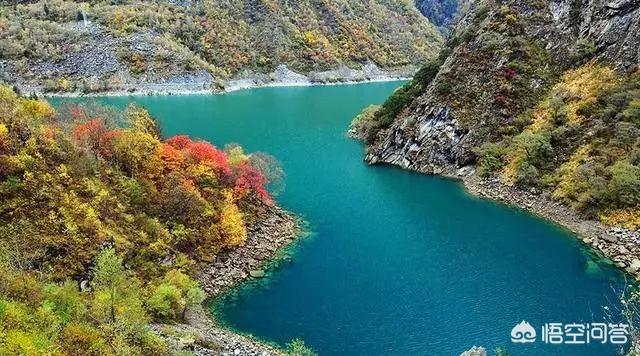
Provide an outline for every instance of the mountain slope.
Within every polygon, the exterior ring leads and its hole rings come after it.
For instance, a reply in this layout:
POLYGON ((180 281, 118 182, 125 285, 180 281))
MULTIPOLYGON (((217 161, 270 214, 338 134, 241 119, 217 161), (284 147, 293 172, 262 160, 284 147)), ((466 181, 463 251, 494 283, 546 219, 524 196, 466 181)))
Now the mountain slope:
MULTIPOLYGON (((345 67, 360 68, 367 63, 385 69, 394 69, 421 63, 435 54, 441 45, 441 35, 407 0, 378 0, 366 2, 349 0, 299 1, 272 0, 230 1, 221 0, 191 1, 130 1, 122 2, 94 1, 89 4, 63 0, 42 0, 24 4, 3 6, 0 15, 0 57, 7 81, 42 86, 51 91, 68 91, 75 90, 94 91, 121 86, 125 83, 220 82, 233 77, 251 76, 250 72, 271 73, 281 65, 303 74, 345 67)), ((340 79, 339 73, 332 79, 340 79)))
POLYGON ((368 140, 367 161, 371 163, 389 163, 427 173, 465 175, 477 168, 478 175, 495 178, 505 185, 545 193, 589 217, 634 229, 640 225, 640 178, 638 129, 639 81, 637 72, 640 61, 640 4, 633 1, 552 1, 513 0, 509 1, 481 3, 462 19, 438 60, 426 67, 425 74, 394 94, 379 110, 371 109, 357 121, 352 133, 368 140))
POLYGON ((445 28, 451 25, 458 14, 468 6, 468 0, 416 0, 415 3, 418 10, 432 22, 436 26, 440 28, 445 28))

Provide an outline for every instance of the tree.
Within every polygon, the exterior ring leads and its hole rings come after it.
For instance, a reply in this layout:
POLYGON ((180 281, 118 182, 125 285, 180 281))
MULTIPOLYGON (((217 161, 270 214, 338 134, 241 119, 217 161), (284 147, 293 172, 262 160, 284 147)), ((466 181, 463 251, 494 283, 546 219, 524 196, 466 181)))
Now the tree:
POLYGON ((124 268, 122 257, 118 256, 113 248, 106 248, 97 255, 95 267, 93 273, 93 282, 94 293, 92 309, 95 316, 100 320, 106 323, 115 324, 117 323, 124 326, 133 326, 145 323, 148 319, 142 307, 141 292, 140 282, 128 271, 124 268))
POLYGON ((640 135, 640 131, 636 123, 626 122, 618 122, 615 126, 615 135, 613 141, 625 150, 630 152, 637 141, 640 135))
POLYGON ((162 321, 171 320, 175 319, 177 311, 181 310, 186 307, 186 303, 182 297, 179 289, 175 286, 165 282, 156 287, 153 291, 150 298, 147 300, 146 305, 152 314, 158 319, 162 321))
POLYGON ((162 138, 162 134, 160 126, 155 118, 151 116, 147 110, 132 103, 127 108, 125 112, 127 118, 132 129, 139 132, 148 134, 158 139, 162 138))
POLYGON ((237 144, 228 144, 224 146, 224 151, 227 156, 229 166, 233 169, 239 165, 248 161, 249 157, 245 154, 242 147, 237 144))
POLYGON ((192 285, 187 291, 185 296, 186 300, 185 308, 183 309, 181 318, 184 320, 186 315, 187 309, 202 304, 206 298, 206 295, 204 291, 196 285, 192 285))
POLYGON ((2 152, 9 149, 11 143, 8 129, 6 125, 0 123, 0 152, 2 152))
POLYGON ((228 191, 224 193, 224 201, 221 213, 220 225, 224 239, 225 245, 230 247, 243 245, 247 237, 247 233, 243 219, 243 215, 233 200, 232 192, 228 191))
POLYGON ((162 170, 162 162, 160 158, 161 149, 161 145, 158 139, 147 133, 136 131, 132 131, 124 130, 122 134, 114 138, 111 145, 111 151, 113 158, 120 167, 132 176, 150 179, 159 176, 162 170))
POLYGON ((299 339, 295 339, 288 343, 287 344, 285 350, 285 354, 289 356, 315 356, 318 354, 306 345, 303 340, 299 339))
POLYGON ((184 320, 188 309, 197 305, 203 302, 205 298, 205 294, 203 290, 199 288, 198 283, 179 270, 174 269, 167 272, 164 277, 162 282, 154 289, 151 296, 147 302, 147 306, 151 312, 162 320, 176 320, 179 314, 181 320, 184 320))
POLYGON ((265 178, 255 167, 248 163, 243 163, 238 167, 234 190, 235 195, 239 198, 243 198, 252 193, 256 194, 262 201, 268 204, 272 204, 271 198, 265 187, 267 181, 265 178))
POLYGON ((486 143, 476 150, 479 157, 478 162, 478 174, 483 177, 491 176, 495 172, 503 166, 503 161, 504 147, 498 144, 490 143, 486 143))
POLYGON ((232 172, 226 155, 223 151, 219 150, 209 142, 201 141, 194 142, 190 142, 186 145, 185 149, 192 161, 196 163, 201 163, 209 166, 215 169, 221 178, 225 179, 231 176, 232 172))
POLYGON ((611 174, 611 179, 608 186, 608 196, 615 205, 619 207, 632 207, 640 204, 640 168, 627 162, 619 162, 610 168, 611 174))
POLYGON ((637 125, 640 125, 640 99, 633 99, 629 104, 627 108, 623 111, 622 115, 624 119, 637 125))
POLYGON ((274 157, 268 154, 261 152, 255 152, 250 155, 250 165, 255 168, 266 181, 266 183, 269 187, 269 192, 273 195, 277 195, 285 189, 285 173, 281 163, 274 157))
POLYGON ((374 137, 377 132, 376 119, 376 114, 381 107, 378 105, 369 105, 362 110, 352 121, 349 128, 349 135, 354 138, 365 140, 369 142, 373 141, 374 137))
POLYGON ((539 168, 543 167, 548 163, 547 159, 551 156, 553 149, 550 143, 550 136, 543 134, 535 133, 528 131, 524 131, 524 132, 516 136, 513 141, 515 148, 523 150, 526 154, 526 160, 532 165, 539 168))

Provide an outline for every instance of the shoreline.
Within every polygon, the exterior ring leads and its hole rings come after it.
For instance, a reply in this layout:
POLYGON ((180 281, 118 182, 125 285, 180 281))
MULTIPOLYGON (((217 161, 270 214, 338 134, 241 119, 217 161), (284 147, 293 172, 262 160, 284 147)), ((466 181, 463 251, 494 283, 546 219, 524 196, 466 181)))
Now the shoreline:
POLYGON ((622 227, 608 226, 598 221, 586 218, 573 209, 553 199, 545 191, 526 191, 522 189, 505 185, 499 178, 484 178, 477 176, 474 167, 468 166, 457 169, 450 167, 434 171, 422 171, 406 167, 396 163, 379 160, 369 161, 365 159, 369 165, 382 164, 390 165, 428 175, 432 175, 456 180, 462 183, 466 192, 472 196, 493 201, 528 212, 539 218, 558 225, 570 231, 586 247, 597 254, 611 261, 613 265, 636 280, 640 282, 640 231, 631 231, 622 227))
POLYGON ((462 176, 449 174, 445 176, 461 180, 467 192, 474 196, 502 203, 528 212, 547 221, 557 224, 573 233, 582 244, 598 254, 613 262, 613 265, 640 282, 640 233, 628 230, 622 227, 608 226, 599 221, 586 218, 572 208, 568 207, 553 199, 545 192, 531 192, 505 185, 498 178, 481 178, 474 173, 462 176))
MULTIPOLYGON (((261 73, 248 70, 236 78, 217 81, 207 72, 200 72, 188 74, 175 74, 164 78, 148 79, 135 78, 122 73, 123 80, 122 84, 115 85, 117 89, 111 88, 104 90, 90 90, 85 92, 80 90, 49 92, 44 89, 44 84, 37 80, 23 82, 7 83, 14 86, 25 96, 34 95, 45 98, 66 97, 74 98, 85 97, 132 96, 196 95, 218 95, 243 90, 270 87, 299 87, 345 85, 351 85, 380 82, 401 81, 410 80, 418 69, 415 65, 407 65, 395 67, 381 68, 372 63, 367 63, 356 69, 349 68, 343 65, 332 69, 321 71, 312 71, 304 74, 293 71, 283 64, 279 65, 274 71, 267 73, 261 73)), ((76 77, 73 81, 86 80, 91 81, 96 79, 76 77)))
MULTIPOLYGON (((198 90, 186 89, 187 85, 180 84, 176 85, 177 89, 144 90, 138 90, 132 91, 125 89, 109 91, 84 93, 77 92, 59 93, 45 93, 37 91, 29 91, 39 97, 48 98, 83 98, 104 97, 127 96, 131 97, 152 96, 170 96, 193 95, 222 95, 239 91, 266 88, 308 87, 325 86, 353 85, 411 80, 411 76, 388 76, 390 77, 359 80, 349 80, 330 82, 306 82, 302 81, 298 82, 281 82, 277 81, 262 83, 257 83, 250 85, 238 85, 219 91, 206 89, 198 90)), ((197 85, 205 85, 205 83, 198 83, 197 85)))
POLYGON ((265 209, 248 227, 248 236, 245 245, 218 254, 212 262, 208 263, 197 273, 196 278, 207 295, 207 299, 203 304, 188 311, 184 323, 171 325, 161 324, 153 324, 149 327, 162 337, 166 339, 173 350, 191 350, 197 355, 283 355, 282 350, 276 345, 233 330, 222 323, 207 309, 212 302, 230 290, 251 279, 259 279, 265 277, 266 273, 288 247, 301 238, 304 230, 301 219, 277 206, 272 206, 265 209))
MULTIPOLYGON (((429 175, 435 175, 462 181, 466 192, 476 197, 495 201, 529 212, 537 217, 556 224, 572 232, 579 241, 597 254, 605 258, 625 273, 640 281, 640 231, 632 231, 620 226, 609 226, 594 219, 589 219, 576 210, 557 201, 547 191, 531 188, 527 189, 509 186, 497 177, 482 178, 477 175, 475 165, 457 167, 450 164, 444 166, 416 160, 409 152, 398 152, 394 142, 388 138, 385 142, 378 143, 379 147, 364 144, 364 160, 368 165, 385 164, 429 175)), ((348 136, 362 142, 361 132, 351 124, 347 131, 348 136)))

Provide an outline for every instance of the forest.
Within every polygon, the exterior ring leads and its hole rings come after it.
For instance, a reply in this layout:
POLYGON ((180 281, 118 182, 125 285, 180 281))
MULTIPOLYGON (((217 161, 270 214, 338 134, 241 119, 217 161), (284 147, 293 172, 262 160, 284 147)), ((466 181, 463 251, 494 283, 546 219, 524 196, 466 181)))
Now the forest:
MULTIPOLYGON (((382 68, 394 68, 419 64, 434 55, 442 43, 441 34, 409 2, 402 0, 380 0, 365 2, 349 0, 301 1, 266 0, 241 2, 216 0, 172 1, 99 1, 79 2, 67 0, 42 0, 18 4, 5 4, 0 7, 0 59, 23 79, 36 78, 44 80, 47 91, 99 90, 117 84, 119 70, 141 80, 204 72, 209 73, 217 82, 250 72, 269 73, 282 64, 299 73, 335 69, 341 67, 358 68, 367 63, 373 63, 382 68), (83 81, 96 75, 101 83, 91 86, 83 81), (64 61, 79 62, 74 68, 65 68, 64 61)), ((9 82, 16 78, 4 78, 9 82)))
POLYGON ((44 100, 20 97, 10 87, 0 87, 0 234, 0 343, 3 354, 75 354, 98 355, 164 354, 168 352, 166 342, 147 329, 150 322, 180 322, 189 308, 204 302, 205 294, 193 277, 200 264, 209 262, 221 251, 242 245, 247 237, 247 226, 274 203, 265 186, 280 173, 273 157, 260 153, 248 154, 235 144, 221 150, 210 143, 183 136, 163 138, 156 120, 143 108, 132 105, 123 111, 92 104, 63 104, 56 110, 44 100))

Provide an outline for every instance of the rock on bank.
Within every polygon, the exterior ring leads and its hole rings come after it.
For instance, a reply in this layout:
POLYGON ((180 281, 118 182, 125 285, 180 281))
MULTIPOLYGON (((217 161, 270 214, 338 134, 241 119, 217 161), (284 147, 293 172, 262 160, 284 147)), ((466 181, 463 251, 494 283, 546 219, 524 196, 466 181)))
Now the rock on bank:
MULTIPOLYGON (((218 297, 224 292, 246 280, 263 276, 265 266, 276 258, 281 251, 298 237, 301 232, 300 221, 292 214, 274 206, 267 208, 266 212, 250 224, 248 237, 245 245, 219 254, 213 262, 201 270, 197 277, 210 299, 218 297)), ((173 350, 182 350, 191 351, 198 355, 278 355, 282 353, 279 349, 221 327, 213 318, 205 305, 189 311, 186 316, 187 322, 183 324, 171 325, 157 324, 150 327, 168 340, 173 350)))

